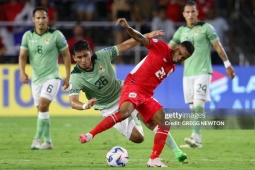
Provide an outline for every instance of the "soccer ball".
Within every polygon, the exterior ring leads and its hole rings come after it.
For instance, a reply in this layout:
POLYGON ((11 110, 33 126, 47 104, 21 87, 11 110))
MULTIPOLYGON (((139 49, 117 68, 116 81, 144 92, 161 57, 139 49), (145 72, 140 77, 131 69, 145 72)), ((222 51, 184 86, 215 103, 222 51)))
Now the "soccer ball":
POLYGON ((129 158, 128 153, 126 149, 120 146, 115 146, 111 149, 110 149, 106 155, 106 160, 109 166, 114 167, 122 167, 126 166, 127 162, 128 164, 129 158))

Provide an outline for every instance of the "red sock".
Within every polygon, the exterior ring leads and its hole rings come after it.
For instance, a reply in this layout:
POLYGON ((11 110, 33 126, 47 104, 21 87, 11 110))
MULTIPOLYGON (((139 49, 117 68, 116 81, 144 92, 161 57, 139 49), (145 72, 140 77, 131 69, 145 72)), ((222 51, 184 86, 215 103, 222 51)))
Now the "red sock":
POLYGON ((98 123, 96 127, 89 132, 89 133, 93 135, 93 137, 97 134, 102 132, 112 127, 117 123, 122 121, 122 119, 120 113, 117 112, 117 113, 111 115, 106 117, 99 123, 98 123))
POLYGON ((154 139, 154 143, 152 151, 150 158, 153 159, 158 158, 161 153, 164 147, 166 140, 166 139, 168 135, 169 129, 163 128, 159 124, 158 129, 155 135, 154 139))

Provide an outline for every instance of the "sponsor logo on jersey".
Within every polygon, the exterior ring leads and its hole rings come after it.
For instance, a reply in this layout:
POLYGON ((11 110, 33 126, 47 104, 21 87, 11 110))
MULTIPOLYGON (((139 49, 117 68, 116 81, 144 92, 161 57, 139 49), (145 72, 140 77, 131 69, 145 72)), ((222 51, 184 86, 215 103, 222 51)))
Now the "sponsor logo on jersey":
POLYGON ((107 47, 103 49, 106 51, 110 50, 110 48, 112 47, 107 47))
POLYGON ((137 94, 134 92, 130 92, 129 95, 130 98, 136 98, 137 94))
POLYGON ((158 39, 152 39, 154 43, 155 41, 155 43, 158 42, 158 39))
POLYGON ((167 76, 169 76, 172 72, 173 74, 173 68, 168 72, 167 76))
POLYGON ((36 40, 29 40, 30 43, 36 43, 38 41, 36 40))
POLYGON ((90 81, 94 78, 92 77, 91 77, 86 80, 89 81, 90 81))
POLYGON ((167 62, 166 58, 163 58, 163 61, 166 62, 167 62))
POLYGON ((50 40, 51 39, 46 37, 44 41, 46 42, 44 43, 48 45, 50 41, 50 40))

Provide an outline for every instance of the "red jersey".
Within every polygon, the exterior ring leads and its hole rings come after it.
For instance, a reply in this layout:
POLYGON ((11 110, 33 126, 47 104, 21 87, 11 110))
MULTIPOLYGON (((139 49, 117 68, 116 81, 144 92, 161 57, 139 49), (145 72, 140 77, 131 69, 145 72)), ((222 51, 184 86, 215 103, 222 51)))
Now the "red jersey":
POLYGON ((144 90, 151 95, 153 95, 155 88, 170 74, 175 71, 175 64, 173 64, 172 59, 172 54, 171 56, 172 51, 165 42, 162 41, 157 39, 149 39, 150 43, 150 44, 146 47, 149 51, 148 55, 130 72, 125 80, 124 84, 126 85, 131 84, 140 86, 139 87, 139 88, 144 90))

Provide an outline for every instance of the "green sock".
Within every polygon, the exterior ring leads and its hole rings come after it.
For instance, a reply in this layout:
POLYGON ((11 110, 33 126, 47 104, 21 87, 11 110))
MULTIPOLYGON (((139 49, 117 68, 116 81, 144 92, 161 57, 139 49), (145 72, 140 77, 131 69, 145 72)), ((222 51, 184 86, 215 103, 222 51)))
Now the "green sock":
POLYGON ((43 134, 44 136, 44 141, 46 142, 50 142, 51 144, 52 140, 51 142, 50 129, 50 119, 45 119, 46 123, 43 134))
MULTIPOLYGON (((197 105, 194 109, 194 114, 195 112, 196 117, 194 117, 193 116, 192 121, 197 121, 202 122, 200 121, 204 118, 202 118, 202 114, 204 113, 204 107, 198 106, 197 105)), ((192 132, 197 134, 201 134, 201 124, 199 123, 200 124, 193 125, 192 128, 192 132)))
POLYGON ((46 123, 48 122, 44 120, 46 119, 42 119, 38 118, 37 121, 37 127, 36 134, 34 138, 35 139, 41 139, 42 134, 44 130, 46 123))
POLYGON ((171 135, 172 134, 168 133, 168 136, 166 140, 166 144, 174 153, 176 150, 180 150, 177 145, 175 141, 171 135))

